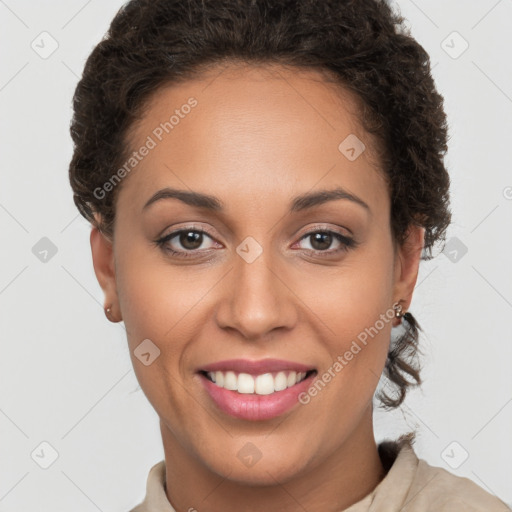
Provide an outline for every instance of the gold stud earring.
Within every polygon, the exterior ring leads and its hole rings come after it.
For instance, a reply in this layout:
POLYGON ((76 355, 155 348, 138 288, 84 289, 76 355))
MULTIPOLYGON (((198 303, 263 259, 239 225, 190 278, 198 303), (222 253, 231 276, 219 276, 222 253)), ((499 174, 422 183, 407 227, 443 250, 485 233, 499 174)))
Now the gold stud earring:
POLYGON ((112 312, 111 307, 113 305, 107 306, 109 307, 104 308, 105 315, 108 320, 112 322, 114 322, 111 315, 112 312))
POLYGON ((395 304, 394 303, 393 308, 395 311, 395 318, 399 319, 398 320, 398 326, 402 321, 403 316, 404 318, 405 313, 402 308, 401 304, 395 304))

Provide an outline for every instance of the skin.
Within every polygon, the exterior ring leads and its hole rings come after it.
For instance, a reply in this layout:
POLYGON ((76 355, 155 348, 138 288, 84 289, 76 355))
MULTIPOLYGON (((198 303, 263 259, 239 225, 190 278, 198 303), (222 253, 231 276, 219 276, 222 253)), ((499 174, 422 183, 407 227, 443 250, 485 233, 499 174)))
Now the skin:
MULTIPOLYGON (((113 242, 92 228, 91 245, 95 272, 115 321, 124 320, 134 369, 142 389, 159 416, 167 469, 166 486, 168 499, 178 512, 194 507, 199 511, 311 511, 339 511, 364 498, 385 476, 375 443, 372 421, 372 399, 386 360, 393 319, 306 405, 298 404, 278 418, 262 421, 237 420, 219 410, 204 391, 195 368, 220 360, 281 358, 314 366, 320 375, 348 350, 353 340, 399 300, 405 312, 409 308, 418 272, 425 229, 411 225, 406 243, 398 247, 391 234, 389 191, 379 165, 375 142, 359 125, 355 98, 314 71, 291 70, 277 65, 262 67, 234 65, 212 70, 196 79, 158 90, 141 119, 133 128, 130 139, 135 151, 155 128, 193 95, 199 103, 123 180, 117 200, 113 242), (143 211, 144 203, 164 186, 216 195, 226 205, 221 212, 213 212, 170 199, 157 201, 143 211), (185 259, 171 256, 153 242, 177 229, 208 229, 196 251, 199 255, 185 259), (300 213, 287 213, 291 199, 303 193, 341 186, 367 203, 369 211, 349 199, 333 200, 300 213), (357 246, 332 253, 343 245, 334 238, 322 247, 307 233, 334 231, 355 239, 357 246), (366 150, 352 162, 338 150, 340 142, 353 133, 366 144, 366 150), (133 352, 143 339, 151 339, 161 352, 150 366, 143 365, 133 352), (248 235, 254 238, 264 251, 253 263, 247 263, 235 250, 248 235), (249 468, 236 455, 250 441, 261 453, 261 459, 249 468)), ((179 251, 188 251, 177 236, 166 244, 179 251)))

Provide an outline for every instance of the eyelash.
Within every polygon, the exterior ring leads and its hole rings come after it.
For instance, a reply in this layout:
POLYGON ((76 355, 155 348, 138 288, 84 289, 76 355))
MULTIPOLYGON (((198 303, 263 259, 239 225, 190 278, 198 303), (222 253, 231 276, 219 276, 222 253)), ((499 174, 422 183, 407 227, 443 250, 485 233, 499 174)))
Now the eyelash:
MULTIPOLYGON (((333 250, 327 250, 323 251, 317 250, 307 250, 316 255, 326 255, 331 256, 335 254, 343 253, 358 246, 358 242, 335 231, 324 229, 317 229, 304 234, 299 241, 306 239, 311 236, 318 233, 334 235, 335 239, 339 241, 341 244, 340 248, 333 250)), ((182 233, 186 233, 190 232, 204 234, 212 238, 213 238, 208 232, 201 229, 185 228, 173 232, 155 241, 155 244, 160 248, 168 253, 173 257, 183 258, 196 257, 196 253, 201 252, 197 250, 176 251, 165 245, 171 240, 182 233)))

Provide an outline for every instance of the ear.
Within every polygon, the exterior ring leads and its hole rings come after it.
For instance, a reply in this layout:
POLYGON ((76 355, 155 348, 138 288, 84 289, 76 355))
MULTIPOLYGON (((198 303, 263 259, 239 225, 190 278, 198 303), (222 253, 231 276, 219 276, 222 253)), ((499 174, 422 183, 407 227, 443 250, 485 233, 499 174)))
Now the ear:
POLYGON ((109 316, 112 321, 116 322, 122 320, 119 308, 116 282, 113 243, 97 228, 93 226, 90 236, 93 264, 96 277, 105 295, 105 308, 110 306, 111 312, 109 316))
POLYGON ((407 232, 407 236, 403 244, 397 247, 395 262, 394 303, 399 302, 402 306, 404 312, 408 311, 411 303, 414 290, 416 284, 424 241, 425 228, 414 225, 410 225, 407 232))

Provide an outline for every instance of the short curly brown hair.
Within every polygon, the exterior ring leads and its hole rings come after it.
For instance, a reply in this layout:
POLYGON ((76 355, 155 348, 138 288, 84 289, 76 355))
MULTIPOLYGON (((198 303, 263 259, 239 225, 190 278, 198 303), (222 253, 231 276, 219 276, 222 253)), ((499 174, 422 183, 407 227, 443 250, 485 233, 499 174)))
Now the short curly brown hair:
MULTIPOLYGON (((93 192, 105 184, 130 153, 129 130, 141 116, 145 104, 162 85, 186 80, 219 63, 240 61, 251 64, 280 64, 290 67, 315 69, 335 77, 341 86, 353 92, 362 105, 360 123, 384 148, 381 158, 391 195, 391 230, 396 243, 403 243, 410 224, 425 227, 424 259, 431 259, 434 245, 445 240, 446 230, 451 220, 449 208, 449 176, 444 164, 448 135, 442 96, 437 91, 431 73, 429 56, 403 25, 404 19, 383 0, 131 0, 122 7, 113 20, 107 33, 88 58, 73 98, 74 113, 70 128, 75 150, 69 168, 69 178, 79 212, 108 237, 113 237, 116 199, 120 185, 100 198, 93 192)), ((386 408, 396 408, 403 402, 408 386, 421 384, 416 358, 419 326, 410 312, 404 316, 405 332, 391 344, 384 373, 398 391, 394 397, 383 392, 378 396, 386 408)))

